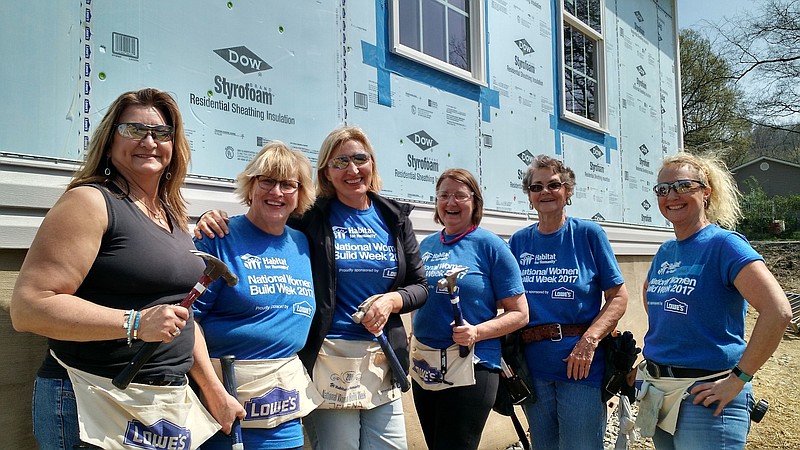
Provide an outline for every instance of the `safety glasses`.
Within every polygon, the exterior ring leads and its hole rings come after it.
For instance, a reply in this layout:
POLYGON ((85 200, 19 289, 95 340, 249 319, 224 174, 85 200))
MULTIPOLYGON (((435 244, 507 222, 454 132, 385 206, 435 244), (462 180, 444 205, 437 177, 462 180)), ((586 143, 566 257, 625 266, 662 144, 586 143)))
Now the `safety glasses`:
POLYGON ((343 170, 347 168, 351 162, 357 167, 363 166, 371 160, 370 155, 365 153, 360 153, 352 155, 344 155, 340 156, 330 159, 328 163, 328 167, 334 168, 338 170, 343 170))
POLYGON ((528 187, 530 192, 538 193, 543 191, 546 187, 548 191, 552 192, 560 190, 560 188, 566 184, 558 181, 554 181, 546 184, 547 185, 537 184, 532 184, 528 187))
POLYGON ((281 192, 285 194, 290 194, 296 192, 299 188, 301 184, 299 181, 293 180, 278 180, 261 175, 256 177, 259 187, 268 192, 272 190, 278 184, 281 192))
POLYGON ((147 125, 140 123, 121 123, 117 125, 117 130, 120 135, 127 138, 136 139, 144 139, 149 133, 155 142, 164 142, 172 140, 174 133, 174 127, 167 125, 147 125))
POLYGON ((678 194, 683 194, 696 191, 696 190, 707 187, 704 183, 698 180, 687 179, 683 179, 668 183, 659 183, 654 186, 653 190, 658 197, 665 197, 669 195, 669 191, 673 190, 678 194))

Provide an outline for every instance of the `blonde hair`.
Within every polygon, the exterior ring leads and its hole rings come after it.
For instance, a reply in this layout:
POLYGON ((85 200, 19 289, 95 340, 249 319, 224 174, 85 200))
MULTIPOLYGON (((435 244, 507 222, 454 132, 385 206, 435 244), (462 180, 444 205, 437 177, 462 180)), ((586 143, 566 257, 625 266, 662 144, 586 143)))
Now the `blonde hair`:
POLYGON ((340 126, 329 133, 321 145, 318 157, 316 173, 317 183, 316 195, 320 197, 336 197, 336 190, 330 180, 325 176, 325 172, 334 152, 342 145, 346 142, 352 140, 361 143, 367 153, 369 154, 372 166, 372 175, 370 184, 368 190, 376 193, 380 191, 382 187, 382 182, 378 172, 377 163, 374 151, 365 132, 360 128, 352 126, 340 126))
POLYGON ((695 170, 697 179, 705 184, 711 191, 710 195, 704 204, 705 216, 711 222, 728 229, 733 229, 742 217, 740 202, 741 194, 733 177, 722 160, 710 153, 697 155, 683 151, 664 158, 659 174, 667 166, 674 165, 691 167, 695 170))
MULTIPOLYGON (((439 187, 445 179, 450 179, 465 184, 473 194, 472 198, 473 202, 473 210, 471 220, 472 224, 477 226, 480 225, 483 215, 484 200, 478 183, 474 176, 466 169, 457 168, 455 169, 448 169, 443 172, 438 179, 436 185, 436 192, 438 193, 439 187)), ((442 224, 443 222, 438 212, 438 208, 435 207, 434 218, 435 223, 442 224)), ((438 195, 436 200, 438 203, 438 195)))
POLYGON ((129 183, 114 166, 109 156, 119 118, 127 108, 132 106, 153 107, 163 116, 166 123, 174 128, 172 160, 162 174, 159 183, 157 196, 174 223, 184 232, 188 232, 188 221, 186 203, 181 192, 188 170, 191 154, 189 143, 184 132, 182 117, 176 102, 169 93, 150 88, 123 93, 112 103, 93 134, 89 146, 85 162, 75 174, 66 190, 92 183, 107 184, 113 180, 120 180, 123 184, 123 197, 130 193, 129 183), (110 175, 104 175, 107 168, 110 175))
POLYGON ((248 207, 252 205, 250 194, 257 181, 257 177, 261 175, 278 180, 288 180, 296 174, 300 185, 298 191, 298 205, 291 215, 300 217, 313 205, 315 198, 311 174, 311 164, 308 158, 298 151, 290 148, 284 143, 276 140, 266 144, 258 154, 250 161, 242 172, 237 177, 237 184, 234 193, 239 197, 240 201, 248 207))

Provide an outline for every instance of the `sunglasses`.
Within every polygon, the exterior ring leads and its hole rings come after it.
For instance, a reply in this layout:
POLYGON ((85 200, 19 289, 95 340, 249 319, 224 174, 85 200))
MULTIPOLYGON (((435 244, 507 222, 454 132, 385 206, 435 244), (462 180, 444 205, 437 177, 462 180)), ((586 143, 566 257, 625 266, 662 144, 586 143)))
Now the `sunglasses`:
POLYGON ((147 125, 140 123, 121 123, 117 125, 117 130, 120 135, 127 138, 136 139, 143 139, 149 134, 151 135, 154 141, 163 142, 169 141, 173 138, 174 132, 174 127, 167 125, 147 125))
POLYGON ((669 195, 669 191, 673 190, 678 194, 683 194, 696 191, 697 189, 707 187, 704 183, 698 180, 687 179, 683 179, 668 183, 659 183, 654 186, 653 190, 658 197, 665 197, 669 195))
POLYGON ((338 170, 343 170, 349 167, 351 161, 356 167, 363 166, 371 160, 370 155, 365 153, 359 153, 352 155, 344 155, 333 158, 327 163, 328 167, 334 168, 338 170))
POLYGON ((302 184, 298 181, 292 180, 278 180, 261 175, 256 177, 259 187, 268 192, 272 190, 278 184, 281 192, 285 194, 290 194, 296 192, 302 184))
POLYGON ((539 184, 532 184, 528 186, 530 192, 538 193, 543 191, 546 187, 548 191, 552 192, 557 191, 561 189, 561 187, 565 185, 565 183, 554 181, 555 182, 550 182, 545 185, 539 184))
POLYGON ((452 193, 442 192, 438 192, 436 195, 437 200, 442 203, 446 203, 452 196, 456 202, 461 203, 468 201, 475 194, 472 192, 467 192, 460 191, 452 193))

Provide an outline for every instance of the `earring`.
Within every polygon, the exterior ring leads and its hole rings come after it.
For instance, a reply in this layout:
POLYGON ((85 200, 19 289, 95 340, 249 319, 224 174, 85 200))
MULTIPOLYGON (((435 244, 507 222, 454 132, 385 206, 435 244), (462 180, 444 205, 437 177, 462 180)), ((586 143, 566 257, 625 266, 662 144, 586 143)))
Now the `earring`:
POLYGON ((106 162, 106 166, 103 172, 106 177, 110 176, 111 175, 111 171, 109 166, 109 162, 110 158, 107 157, 106 162))
POLYGON ((572 205, 572 203, 571 198, 568 198, 565 203, 567 206, 572 205))
POLYGON ((172 175, 170 171, 167 171, 165 174, 165 178, 167 181, 171 179, 172 175))
POLYGON ((534 208, 534 206, 532 202, 529 202, 529 209, 533 210, 534 208))
POLYGON ((708 198, 704 198, 704 202, 703 200, 704 205, 704 209, 708 209, 709 205, 709 200, 708 198))

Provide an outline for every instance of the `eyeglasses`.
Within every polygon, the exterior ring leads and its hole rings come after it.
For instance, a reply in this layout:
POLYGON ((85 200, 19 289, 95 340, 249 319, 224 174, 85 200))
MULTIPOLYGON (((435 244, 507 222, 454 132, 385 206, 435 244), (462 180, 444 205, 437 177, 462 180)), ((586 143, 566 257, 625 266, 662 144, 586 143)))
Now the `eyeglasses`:
POLYGON ((673 190, 678 194, 682 194, 696 191, 697 189, 707 187, 704 183, 698 180, 687 179, 683 179, 668 183, 659 183, 654 186, 653 190, 658 197, 665 197, 669 195, 669 191, 673 190))
POLYGON ((453 193, 442 192, 438 192, 436 195, 437 200, 442 203, 446 203, 451 197, 457 202, 462 203, 468 201, 475 194, 472 192, 457 191, 453 193))
POLYGON ((542 192, 545 188, 545 186, 548 191, 552 192, 560 190, 566 183, 555 181, 545 184, 547 185, 537 184, 532 184, 528 186, 529 191, 536 193, 542 192))
POLYGON ((358 153, 360 154, 348 155, 344 155, 340 156, 330 159, 328 163, 328 167, 334 168, 338 170, 343 170, 349 167, 351 161, 356 167, 363 166, 371 160, 370 155, 365 153, 358 153))
POLYGON ((271 191, 278 184, 281 192, 285 194, 289 194, 293 193, 297 191, 301 185, 300 181, 290 180, 276 180, 276 179, 267 177, 262 175, 256 177, 259 186, 266 191, 271 191))
POLYGON ((121 123, 117 125, 117 130, 120 135, 127 138, 136 139, 144 139, 149 133, 155 142, 164 142, 172 140, 174 133, 174 127, 167 125, 147 125, 140 123, 121 123))

